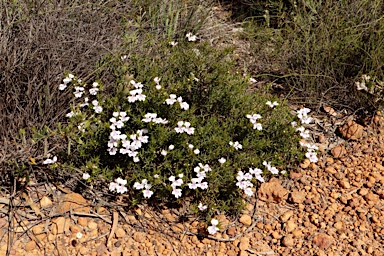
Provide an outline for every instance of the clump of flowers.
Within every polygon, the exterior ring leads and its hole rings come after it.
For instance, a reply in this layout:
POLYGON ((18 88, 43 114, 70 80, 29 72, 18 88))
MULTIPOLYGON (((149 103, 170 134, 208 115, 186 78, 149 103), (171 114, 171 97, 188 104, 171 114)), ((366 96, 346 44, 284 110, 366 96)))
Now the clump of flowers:
POLYGON ((143 179, 141 183, 135 182, 133 187, 138 190, 142 190, 143 194, 143 195, 145 198, 149 198, 153 195, 153 191, 150 190, 152 186, 148 183, 147 179, 143 179))
POLYGON ((171 186, 173 190, 172 189, 172 194, 177 198, 181 197, 182 193, 182 189, 178 188, 179 187, 183 184, 183 179, 182 181, 183 175, 184 174, 180 174, 178 175, 179 179, 175 179, 177 178, 174 176, 170 176, 168 180, 172 182, 171 186))
POLYGON ((109 189, 111 192, 116 191, 118 193, 122 194, 126 192, 127 192, 127 188, 125 186, 127 183, 127 181, 120 178, 115 179, 115 182, 110 183, 109 189))
MULTIPOLYGON (((305 142, 300 142, 300 146, 307 148, 307 152, 305 155, 308 159, 311 162, 316 163, 318 160, 317 154, 316 152, 319 148, 314 144, 309 143, 305 142)), ((297 111, 297 115, 300 120, 301 125, 302 124, 310 124, 313 120, 312 118, 308 116, 308 114, 311 110, 308 108, 301 108, 301 109, 297 111)), ((308 130, 306 130, 304 126, 301 126, 295 129, 300 132, 300 136, 305 140, 310 138, 310 135, 308 130)), ((294 127, 298 126, 297 122, 293 122, 290 124, 294 127)))
POLYGON ((182 109, 187 110, 189 109, 189 105, 188 103, 183 101, 182 97, 176 97, 178 96, 174 94, 170 94, 168 99, 166 99, 165 103, 168 105, 172 105, 177 102, 178 102, 181 108, 182 109))
POLYGON ((260 131, 262 130, 262 125, 261 123, 257 123, 257 120, 261 118, 262 118, 260 114, 251 114, 253 115, 247 114, 246 116, 250 121, 253 125, 253 129, 256 129, 260 131))
POLYGON ((143 84, 139 82, 134 82, 136 81, 132 80, 130 82, 136 89, 130 91, 130 96, 128 96, 128 102, 133 103, 137 101, 145 101, 146 97, 146 95, 142 94, 143 90, 143 84))
POLYGON ((200 188, 204 190, 208 188, 208 184, 205 180, 203 183, 204 178, 206 177, 206 173, 212 170, 206 163, 206 165, 202 165, 202 163, 200 163, 194 168, 194 172, 195 172, 197 177, 191 179, 191 183, 188 183, 189 188, 191 189, 195 189, 200 188))
POLYGON ((189 135, 190 135, 194 134, 195 128, 190 126, 192 125, 188 122, 180 121, 177 123, 177 127, 174 128, 177 134, 178 133, 184 133, 184 132, 188 134, 189 135))

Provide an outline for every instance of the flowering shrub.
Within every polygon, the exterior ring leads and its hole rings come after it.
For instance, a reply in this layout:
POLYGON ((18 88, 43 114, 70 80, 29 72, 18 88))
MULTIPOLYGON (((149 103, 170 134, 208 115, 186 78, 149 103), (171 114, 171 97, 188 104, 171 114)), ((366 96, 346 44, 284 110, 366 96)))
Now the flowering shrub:
MULTIPOLYGON (((155 61, 150 59, 142 60, 132 57, 117 60, 120 64, 115 72, 121 75, 113 92, 104 92, 102 83, 98 81, 89 86, 71 74, 67 75, 58 89, 62 90, 73 90, 75 100, 67 117, 69 122, 64 131, 73 146, 69 155, 61 154, 60 158, 44 163, 51 164, 56 160, 64 165, 77 167, 86 183, 96 179, 107 179, 110 193, 129 194, 129 199, 159 199, 165 202, 184 202, 185 198, 192 202, 194 209, 210 220, 217 210, 236 213, 242 206, 242 195, 252 196, 259 183, 264 182, 270 177, 285 173, 295 166, 305 155, 299 144, 300 137, 291 123, 295 120, 305 125, 311 121, 307 110, 300 110, 298 119, 290 114, 283 101, 274 101, 260 93, 246 91, 249 79, 232 73, 233 64, 225 58, 230 52, 217 50, 203 43, 196 45, 191 34, 184 43, 180 42, 171 46, 166 42, 167 60, 155 61), (200 54, 196 55, 194 49, 198 49, 200 54), (150 68, 145 62, 151 62, 150 68)), ((315 160, 315 147, 306 145, 310 159, 315 160)), ((210 234, 218 231, 217 220, 211 219, 210 234)), ((304 129, 300 135, 308 135, 304 129)))

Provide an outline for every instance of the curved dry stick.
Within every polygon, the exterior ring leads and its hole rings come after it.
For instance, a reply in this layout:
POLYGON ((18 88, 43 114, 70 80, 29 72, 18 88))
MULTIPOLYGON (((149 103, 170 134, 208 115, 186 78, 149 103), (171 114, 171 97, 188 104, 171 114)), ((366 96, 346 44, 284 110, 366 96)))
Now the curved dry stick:
POLYGON ((117 212, 113 212, 113 222, 110 234, 107 241, 107 247, 111 247, 111 240, 114 234, 117 227, 118 221, 118 214, 117 212))

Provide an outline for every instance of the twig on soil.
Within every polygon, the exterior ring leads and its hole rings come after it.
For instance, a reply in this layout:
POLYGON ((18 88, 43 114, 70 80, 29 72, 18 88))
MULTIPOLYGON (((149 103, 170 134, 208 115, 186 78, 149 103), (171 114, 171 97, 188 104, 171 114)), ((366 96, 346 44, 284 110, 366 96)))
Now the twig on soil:
POLYGON ((84 244, 89 242, 92 241, 97 240, 106 236, 110 233, 108 232, 99 236, 85 241, 80 243, 80 244, 84 244))
MULTIPOLYGON (((24 217, 30 220, 34 220, 39 218, 33 215, 31 215, 20 210, 16 210, 15 212, 19 215, 24 217)), ((7 215, 8 213, 8 211, 6 209, 0 208, 0 212, 3 213, 7 215)))
POLYGON ((260 252, 256 252, 250 249, 245 250, 253 254, 260 255, 273 255, 276 253, 273 251, 260 252))
POLYGON ((111 241, 112 238, 114 234, 118 224, 118 214, 115 210, 113 213, 113 222, 109 237, 108 237, 106 245, 108 246, 106 247, 110 247, 112 246, 111 241))

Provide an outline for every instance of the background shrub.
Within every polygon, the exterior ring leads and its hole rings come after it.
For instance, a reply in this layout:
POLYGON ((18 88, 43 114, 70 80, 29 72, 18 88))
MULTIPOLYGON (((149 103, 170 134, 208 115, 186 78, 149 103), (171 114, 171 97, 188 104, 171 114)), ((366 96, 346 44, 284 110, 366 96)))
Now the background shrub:
MULTIPOLYGON (((368 110, 378 106, 373 97, 356 90, 355 82, 360 81, 363 74, 367 74, 379 81, 383 81, 383 60, 384 56, 383 31, 384 26, 383 11, 384 5, 382 1, 329 1, 325 2, 305 0, 307 1, 270 1, 264 5, 264 9, 273 8, 269 13, 275 13, 277 25, 273 26, 264 21, 252 16, 246 19, 251 21, 248 25, 248 37, 252 42, 254 55, 258 60, 258 72, 260 77, 268 77, 275 82, 286 85, 286 90, 292 93, 290 99, 302 103, 318 106, 324 103, 340 108, 348 109, 353 112, 360 109, 368 110), (264 68, 271 66, 263 65, 266 61, 275 63, 273 68, 264 68)), ((247 5, 258 7, 263 1, 247 1, 247 5)))

